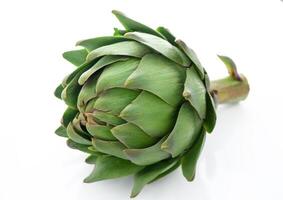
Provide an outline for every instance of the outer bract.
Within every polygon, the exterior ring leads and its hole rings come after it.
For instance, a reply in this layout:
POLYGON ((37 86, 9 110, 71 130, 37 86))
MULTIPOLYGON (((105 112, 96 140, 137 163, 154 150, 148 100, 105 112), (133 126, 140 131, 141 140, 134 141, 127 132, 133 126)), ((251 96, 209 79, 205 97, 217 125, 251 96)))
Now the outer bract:
POLYGON ((212 131, 216 120, 214 103, 208 90, 209 84, 208 76, 193 51, 185 45, 182 41, 178 40, 164 27, 159 27, 156 31, 125 16, 122 12, 112 11, 125 28, 125 30, 115 29, 114 36, 99 37, 81 41, 76 44, 82 48, 77 50, 66 52, 62 56, 76 66, 75 70, 65 78, 55 91, 55 95, 69 105, 63 115, 62 124, 56 131, 58 135, 68 138, 67 143, 71 148, 77 149, 89 154, 86 163, 95 164, 95 170, 85 179, 85 183, 125 176, 134 175, 134 185, 131 196, 136 196, 146 184, 150 183, 168 174, 181 165, 184 175, 188 181, 192 181, 195 175, 196 164, 205 139, 205 133, 212 131))

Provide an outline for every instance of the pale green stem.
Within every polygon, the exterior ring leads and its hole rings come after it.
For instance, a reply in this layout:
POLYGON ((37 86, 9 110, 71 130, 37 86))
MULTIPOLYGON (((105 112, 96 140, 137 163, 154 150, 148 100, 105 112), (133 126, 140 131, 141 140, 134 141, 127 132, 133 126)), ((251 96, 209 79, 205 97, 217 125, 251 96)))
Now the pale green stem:
POLYGON ((210 86, 211 93, 213 93, 214 98, 217 104, 232 103, 244 100, 248 96, 249 90, 249 85, 247 80, 245 76, 241 74, 240 77, 236 78, 232 76, 231 75, 225 78, 217 80, 211 81, 210 86))

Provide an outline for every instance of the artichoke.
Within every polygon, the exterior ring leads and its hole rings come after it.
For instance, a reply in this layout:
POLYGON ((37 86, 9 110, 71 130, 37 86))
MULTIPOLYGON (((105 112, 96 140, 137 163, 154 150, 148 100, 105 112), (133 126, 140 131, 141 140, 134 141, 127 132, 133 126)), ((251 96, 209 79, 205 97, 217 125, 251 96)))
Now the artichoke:
MULTIPOLYGON (((62 117, 61 126, 56 130, 56 134, 67 138, 67 146, 87 153, 86 163, 95 164, 93 172, 83 181, 87 183, 126 176, 134 175, 134 184, 131 197, 135 197, 146 184, 153 182, 173 171, 181 165, 184 177, 190 182, 195 178, 196 164, 204 143, 206 132, 211 133, 216 123, 215 105, 210 88, 210 82, 207 74, 193 50, 186 46, 184 42, 177 40, 165 27, 160 27, 154 30, 126 16, 118 11, 112 11, 124 27, 125 31, 115 28, 113 36, 99 37, 80 41, 76 44, 82 48, 63 53, 63 57, 75 65, 76 69, 65 78, 55 91, 55 96, 64 101, 68 106, 62 117)), ((228 57, 220 57, 224 62, 228 57)), ((227 66, 232 62, 226 62, 227 66)))

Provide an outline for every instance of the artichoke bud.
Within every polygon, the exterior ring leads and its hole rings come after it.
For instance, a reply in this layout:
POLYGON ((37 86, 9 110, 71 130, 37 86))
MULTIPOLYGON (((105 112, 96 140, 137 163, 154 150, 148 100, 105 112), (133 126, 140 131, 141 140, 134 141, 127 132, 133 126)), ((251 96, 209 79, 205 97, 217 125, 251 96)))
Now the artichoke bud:
POLYGON ((216 117, 214 103, 209 90, 209 79, 195 53, 180 40, 176 40, 174 36, 164 27, 160 27, 156 30, 150 28, 129 18, 120 12, 113 10, 114 14, 123 25, 125 30, 115 29, 114 36, 98 37, 77 42, 81 49, 64 53, 64 58, 76 65, 76 69, 64 79, 63 83, 56 90, 56 96, 63 99, 68 106, 62 118, 61 134, 68 138, 68 146, 89 153, 87 162, 96 165, 94 170, 84 182, 92 182, 100 180, 116 178, 130 175, 134 175, 135 181, 131 197, 137 196, 145 184, 152 182, 174 170, 180 165, 187 180, 192 180, 195 175, 196 163, 203 145, 206 131, 211 132, 214 127, 216 117))

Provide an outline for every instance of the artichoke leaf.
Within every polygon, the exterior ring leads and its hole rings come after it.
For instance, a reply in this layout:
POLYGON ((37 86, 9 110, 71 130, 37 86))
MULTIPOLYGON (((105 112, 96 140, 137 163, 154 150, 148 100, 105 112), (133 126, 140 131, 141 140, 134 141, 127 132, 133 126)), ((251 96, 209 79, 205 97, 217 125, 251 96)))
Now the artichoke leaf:
POLYGON ((177 41, 176 39, 176 42, 179 48, 183 50, 183 51, 195 65, 198 72, 201 77, 201 79, 204 79, 204 69, 202 65, 197 57, 196 53, 186 45, 183 41, 178 39, 177 41))
POLYGON ((147 148, 139 149, 125 149, 124 151, 127 156, 129 159, 129 160, 138 165, 150 165, 156 163, 169 157, 170 157, 170 154, 166 152, 161 149, 161 145, 164 141, 167 138, 163 137, 159 142, 152 146, 147 148))
MULTIPOLYGON (((94 109, 93 109, 95 102, 97 99, 98 98, 94 98, 90 100, 86 103, 85 109, 84 107, 83 109, 84 113, 83 111, 84 115, 85 113, 89 113, 93 112, 94 109)), ((86 115, 85 117, 87 117, 86 115)))
POLYGON ((175 41, 176 39, 174 35, 166 28, 161 26, 162 27, 158 27, 157 30, 160 34, 161 32, 161 36, 162 34, 164 38, 167 38, 165 39, 173 45, 176 46, 176 42, 175 41))
POLYGON ((77 102, 78 96, 82 87, 78 83, 79 73, 64 89, 62 92, 61 97, 68 106, 74 109, 78 108, 77 107, 77 102))
POLYGON ((106 122, 102 121, 97 118, 96 119, 92 112, 94 112, 93 108, 92 108, 94 103, 92 102, 95 102, 95 99, 94 99, 90 101, 87 105, 85 113, 83 115, 86 123, 88 123, 100 125, 106 125, 106 122), (91 105, 90 107, 88 106, 91 105))
POLYGON ((129 160, 128 159, 124 152, 122 151, 126 149, 126 148, 123 144, 118 141, 106 141, 98 139, 94 137, 93 139, 92 137, 92 144, 97 151, 98 149, 98 151, 106 154, 113 155, 113 156, 127 160, 129 160))
POLYGON ((125 83, 125 87, 133 89, 139 89, 148 91, 154 94, 169 104, 173 106, 178 106, 183 99, 182 96, 185 78, 185 68, 181 67, 177 64, 161 55, 155 54, 146 54, 141 60, 137 68, 128 78, 125 83))
POLYGON ((119 117, 110 113, 97 110, 95 110, 92 114, 88 114, 91 115, 95 118, 99 120, 107 123, 111 125, 116 126, 121 124, 126 123, 126 121, 119 117))
POLYGON ((208 133, 211 133, 213 130, 215 126, 217 118, 216 113, 216 106, 217 106, 210 92, 210 81, 208 76, 205 70, 205 77, 204 82, 206 86, 207 90, 206 97, 206 108, 207 112, 206 117, 204 121, 204 127, 208 133))
POLYGON ((88 102, 96 97, 96 87, 98 76, 96 76, 89 78, 89 79, 82 87, 79 93, 77 103, 77 108, 82 112, 86 110, 84 109, 88 106, 87 105, 88 102))
POLYGON ((90 52, 94 50, 103 46, 105 46, 113 44, 124 41, 128 41, 128 39, 122 37, 106 36, 102 36, 104 37, 99 37, 83 40, 77 42, 76 44, 77 46, 81 46, 87 49, 88 52, 90 52))
POLYGON ((63 115, 61 120, 61 124, 66 128, 67 128, 68 124, 75 118, 78 113, 78 110, 76 109, 74 109, 70 107, 68 107, 65 111, 63 115))
POLYGON ((86 61, 86 56, 87 58, 88 53, 86 49, 77 49, 79 50, 74 50, 65 52, 63 53, 63 57, 68 61, 76 66, 80 66, 81 65, 86 61))
POLYGON ((197 162, 204 144, 206 134, 204 128, 201 132, 201 133, 195 143, 192 147, 192 148, 187 151, 182 158, 182 171, 185 178, 189 181, 193 181, 195 174, 197 162))
POLYGON ((127 60, 128 58, 126 57, 114 55, 107 55, 109 56, 105 56, 98 60, 90 69, 86 71, 80 76, 79 80, 79 84, 82 85, 96 72, 106 66, 119 61, 123 60, 127 60))
POLYGON ((68 138, 67 132, 65 127, 61 125, 61 126, 56 129, 55 134, 62 137, 67 137, 68 138))
POLYGON ((121 111, 137 97, 140 93, 140 91, 127 89, 128 88, 112 88, 102 92, 99 96, 94 105, 94 109, 100 110, 115 115, 119 115, 121 111))
POLYGON ((191 63, 191 61, 185 56, 183 52, 179 50, 179 49, 168 42, 168 41, 156 36, 145 33, 135 32, 129 32, 124 35, 124 37, 137 41, 153 49, 169 59, 173 61, 182 66, 184 66, 188 67, 191 63))
POLYGON ((74 128, 75 131, 79 133, 82 137, 86 138, 86 139, 91 141, 91 137, 92 137, 90 133, 88 133, 85 126, 86 124, 86 119, 84 115, 82 114, 84 113, 80 113, 72 122, 72 124, 74 128))
POLYGON ((126 121, 134 124, 141 128, 143 131, 152 137, 161 137, 168 133, 174 125, 176 112, 176 108, 173 107, 162 100, 155 95, 146 91, 142 91, 138 97, 130 104, 121 111, 120 117, 126 121))
POLYGON ((212 132, 215 126, 217 118, 216 113, 215 103, 211 95, 207 90, 206 97, 206 105, 207 103, 206 112, 206 118, 204 119, 204 123, 203 125, 207 132, 210 133, 212 132))
POLYGON ((90 67, 94 65, 94 64, 97 60, 92 61, 94 62, 87 62, 78 67, 78 68, 64 78, 62 82, 62 86, 65 88, 76 76, 77 74, 81 74, 80 75, 84 72, 88 70, 90 67))
POLYGON ((86 178, 84 180, 85 183, 89 183, 102 180, 109 179, 119 178, 124 176, 128 176, 136 173, 144 168, 143 166, 139 166, 134 164, 127 160, 122 159, 108 155, 102 155, 97 158, 95 162, 95 167, 91 174, 86 178))
POLYGON ((65 102, 68 105, 73 108, 77 108, 77 102, 78 96, 82 87, 83 86, 79 85, 78 81, 82 73, 90 68, 90 67, 94 64, 90 63, 82 66, 76 70, 75 69, 75 74, 74 72, 69 75, 63 82, 65 82, 66 86, 62 92, 61 97, 65 102), (74 74, 74 76, 69 82, 69 78, 73 76, 74 74))
POLYGON ((88 156, 85 160, 86 163, 89 164, 95 164, 98 157, 95 153, 94 155, 92 154, 88 156))
MULTIPOLYGON (((88 156, 85 160, 86 163, 89 164, 95 164, 98 157, 104 155, 105 155, 105 154, 98 152, 96 150, 92 152, 90 153, 92 154, 88 155, 88 156)), ((90 149, 93 147, 93 146, 89 147, 87 148, 90 149)))
POLYGON ((68 139, 67 142, 68 147, 72 148, 70 149, 75 149, 83 152, 91 154, 92 153, 94 152, 88 148, 90 147, 90 146, 77 143, 70 139, 68 139))
POLYGON ((103 71, 99 77, 96 88, 96 93, 100 93, 107 90, 107 89, 124 87, 124 84, 127 79, 130 75, 137 67, 140 61, 139 59, 135 58, 129 58, 128 60, 124 61, 120 61, 107 66, 103 70, 103 71))
POLYGON ((192 106, 190 106, 188 102, 185 102, 180 109, 178 117, 174 128, 170 134, 169 135, 165 142, 162 143, 161 148, 172 155, 172 157, 175 157, 181 154, 185 149, 190 148, 193 143, 197 137, 201 128, 202 124, 202 120, 201 119, 200 120, 198 115, 195 111, 192 106))
POLYGON ((75 129, 72 123, 69 123, 68 127, 67 125, 67 134, 70 139, 79 144, 86 145, 92 145, 91 141, 85 138, 80 132, 75 129))
POLYGON ((194 107, 201 119, 203 119, 205 118, 206 110, 206 88, 202 80, 200 79, 198 74, 193 67, 191 67, 186 69, 186 80, 184 86, 184 90, 183 95, 185 99, 189 101, 192 106, 194 107))
POLYGON ((148 135, 138 127, 135 125, 131 123, 125 123, 127 124, 122 124, 111 129, 112 134, 122 143, 129 148, 136 148, 140 149, 141 148, 145 148, 155 144, 157 142, 157 138, 153 138, 148 135))
POLYGON ((144 45, 135 41, 123 41, 125 42, 121 42, 105 46, 98 48, 90 52, 87 57, 87 61, 89 62, 97 58, 108 55, 112 55, 129 56, 139 58, 143 57, 146 54, 152 51, 151 50, 151 49, 144 45))
POLYGON ((168 169, 164 172, 158 176, 153 180, 150 182, 149 183, 155 182, 156 181, 171 173, 172 172, 180 166, 181 162, 179 159, 178 162, 174 163, 176 164, 174 165, 170 168, 168 169))
POLYGON ((134 180, 134 185, 132 190, 131 197, 132 198, 138 195, 145 185, 153 181, 159 176, 168 170, 175 166, 178 161, 178 159, 168 159, 152 165, 146 167, 135 175, 134 180))
POLYGON ((64 88, 62 84, 61 84, 57 86, 54 92, 55 97, 59 98, 60 99, 61 99, 61 95, 63 90, 64 90, 64 88))
POLYGON ((117 140, 116 137, 114 137, 111 131, 110 132, 111 128, 112 127, 107 126, 99 125, 98 124, 86 123, 86 128, 89 133, 93 136, 94 136, 99 139, 106 140, 117 140))
POLYGON ((162 35, 161 35, 156 31, 149 27, 136 21, 132 19, 131 19, 121 12, 116 10, 113 10, 112 12, 117 18, 125 28, 128 31, 134 31, 146 33, 154 35, 162 38, 162 35))

